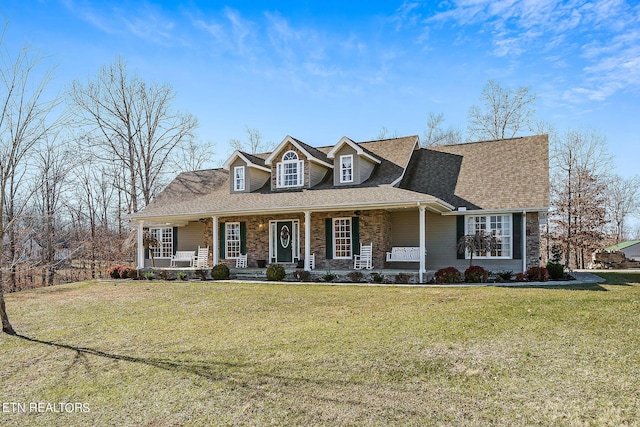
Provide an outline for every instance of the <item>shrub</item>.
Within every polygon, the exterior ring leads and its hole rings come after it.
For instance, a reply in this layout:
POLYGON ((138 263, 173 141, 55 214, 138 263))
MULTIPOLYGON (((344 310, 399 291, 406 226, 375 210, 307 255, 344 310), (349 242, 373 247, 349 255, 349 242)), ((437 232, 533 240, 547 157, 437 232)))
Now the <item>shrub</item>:
POLYGON ((510 281, 513 276, 513 271, 507 270, 503 270, 505 271, 500 271, 495 273, 496 279, 500 278, 502 281, 506 282, 510 281))
POLYGON ((310 281, 311 276, 310 272, 303 269, 297 269, 293 274, 294 278, 299 281, 304 282, 310 281))
POLYGON ((166 281, 170 279, 170 272, 166 270, 161 270, 158 272, 158 276, 160 280, 166 281))
POLYGON ((268 280, 273 281, 279 281, 283 280, 286 274, 284 267, 279 264, 275 263, 269 265, 266 271, 266 276, 268 280))
POLYGON ((548 280, 549 275, 547 269, 544 267, 530 267, 526 272, 526 276, 529 281, 544 281, 548 280))
POLYGON ((398 284, 408 284, 410 279, 410 275, 405 273, 398 273, 395 277, 395 283, 398 284))
POLYGON ((186 280, 187 275, 186 273, 182 271, 178 271, 177 274, 177 279, 182 281, 186 280))
POLYGON ((230 275, 230 271, 227 265, 223 264, 219 264, 215 266, 214 266, 211 271, 211 275, 214 280, 219 280, 228 279, 230 275))
POLYGON ((151 271, 146 271, 148 272, 144 272, 143 277, 147 280, 153 280, 154 276, 154 273, 151 271))
POLYGON ((382 283, 384 280, 384 275, 381 274, 377 272, 372 272, 371 275, 373 282, 378 283, 382 283))
POLYGON ((132 267, 126 266, 121 266, 120 271, 119 269, 120 277, 124 279, 126 278, 137 279, 138 273, 136 269, 132 267))
POLYGON ((111 278, 115 279, 119 279, 120 277, 120 265, 116 265, 118 266, 113 266, 109 268, 108 267, 107 273, 111 278))
POLYGON ((527 280, 527 276, 523 273, 517 273, 515 277, 515 280, 519 282, 526 282, 527 280))
POLYGON ((483 267, 479 266, 471 266, 465 270, 464 274, 465 282, 472 283, 486 283, 488 278, 488 273, 483 267))
POLYGON ((435 282, 440 284, 445 283, 445 284, 460 283, 462 282, 462 276, 459 270, 454 267, 449 267, 440 269, 435 273, 434 278, 435 282))
POLYGON ((546 266, 549 276, 551 280, 560 280, 564 279, 564 266, 561 264, 557 263, 549 262, 546 266))
POLYGON ((326 282, 332 282, 337 276, 334 274, 330 272, 326 272, 323 277, 323 280, 326 282))
POLYGON ((358 283, 363 279, 363 273, 359 271, 352 271, 347 274, 351 282, 358 283))

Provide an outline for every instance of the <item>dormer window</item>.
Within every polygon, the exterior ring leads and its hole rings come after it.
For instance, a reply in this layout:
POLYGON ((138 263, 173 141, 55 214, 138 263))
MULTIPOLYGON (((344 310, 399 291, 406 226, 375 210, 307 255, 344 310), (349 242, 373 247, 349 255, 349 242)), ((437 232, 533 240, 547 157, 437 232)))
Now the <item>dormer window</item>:
POLYGON ((237 191, 244 191, 245 189, 245 167, 243 166, 238 166, 234 167, 234 190, 237 191))
POLYGON ((353 155, 341 155, 340 158, 340 183, 349 183, 353 182, 353 155))
POLYGON ((304 185, 304 163, 301 159, 300 161, 297 153, 293 151, 287 151, 283 156, 281 162, 277 163, 277 182, 276 186, 279 188, 296 187, 304 185))

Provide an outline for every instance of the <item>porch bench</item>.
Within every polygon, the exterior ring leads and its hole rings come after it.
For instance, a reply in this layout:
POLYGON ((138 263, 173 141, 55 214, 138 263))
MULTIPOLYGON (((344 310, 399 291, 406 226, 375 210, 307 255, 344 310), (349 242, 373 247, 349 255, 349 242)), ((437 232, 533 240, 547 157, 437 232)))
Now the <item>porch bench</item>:
POLYGON ((177 262, 189 262, 189 266, 192 267, 193 265, 193 261, 196 255, 196 251, 176 251, 176 253, 171 257, 170 264, 171 267, 175 267, 177 262))
POLYGON ((391 252, 386 252, 386 262, 420 262, 420 247, 393 247, 391 252))

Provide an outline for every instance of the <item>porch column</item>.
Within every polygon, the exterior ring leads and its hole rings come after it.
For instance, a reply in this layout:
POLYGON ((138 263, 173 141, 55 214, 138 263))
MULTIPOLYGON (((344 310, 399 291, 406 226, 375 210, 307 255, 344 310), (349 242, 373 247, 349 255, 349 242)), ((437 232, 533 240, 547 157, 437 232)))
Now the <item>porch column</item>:
POLYGON ((144 249, 143 236, 144 232, 143 225, 143 221, 138 221, 137 234, 137 269, 144 269, 144 249))
POLYGON ((305 235, 304 270, 310 271, 311 243, 311 211, 304 211, 305 232, 304 230, 305 235))
POLYGON ((212 220, 213 227, 212 228, 212 265, 214 266, 218 265, 219 261, 219 239, 218 232, 219 228, 218 217, 213 215, 212 220))
POLYGON ((426 229, 425 206, 419 205, 419 251, 420 255, 419 278, 419 282, 423 284, 423 277, 426 272, 426 229))
POLYGON ((527 234, 526 221, 527 223, 526 215, 526 211, 522 211, 522 222, 521 226, 522 230, 522 262, 523 274, 527 271, 528 266, 527 253, 527 234))

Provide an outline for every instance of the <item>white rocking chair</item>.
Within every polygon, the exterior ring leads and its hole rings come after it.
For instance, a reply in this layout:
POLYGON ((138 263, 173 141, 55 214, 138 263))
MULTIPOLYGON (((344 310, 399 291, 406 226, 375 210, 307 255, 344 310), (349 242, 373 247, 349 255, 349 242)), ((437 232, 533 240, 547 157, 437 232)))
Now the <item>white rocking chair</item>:
POLYGON ((360 249, 360 255, 354 255, 354 269, 360 269, 364 268, 369 270, 373 268, 372 265, 372 242, 368 245, 363 245, 361 242, 360 249))
POLYGON ((236 268, 246 268, 247 266, 247 254, 240 254, 238 258, 236 260, 236 268))
POLYGON ((208 261, 209 247, 201 248, 199 245, 198 249, 197 254, 194 261, 194 267, 199 268, 207 268, 208 266, 208 261))

